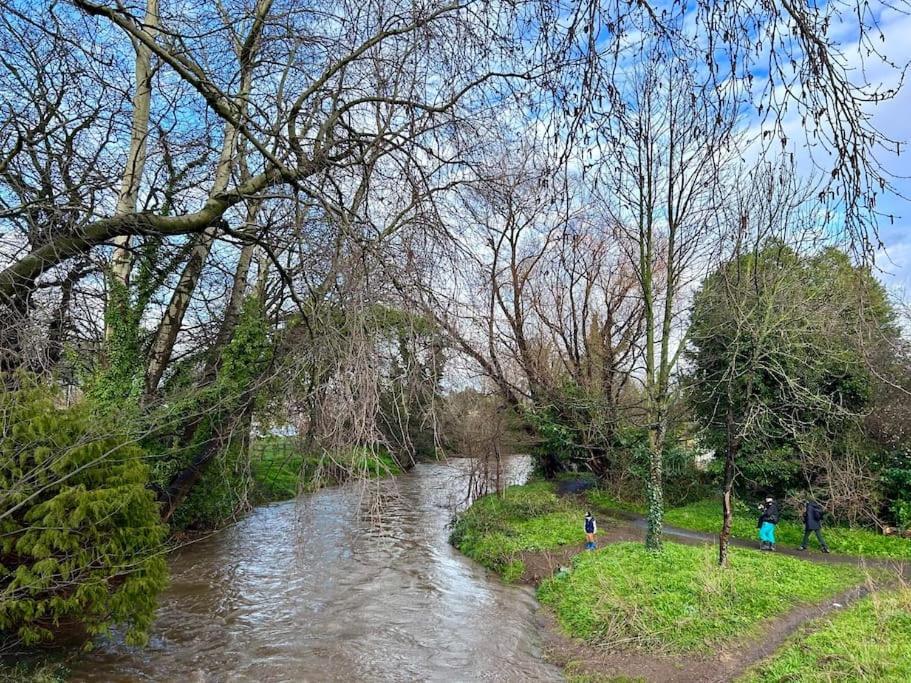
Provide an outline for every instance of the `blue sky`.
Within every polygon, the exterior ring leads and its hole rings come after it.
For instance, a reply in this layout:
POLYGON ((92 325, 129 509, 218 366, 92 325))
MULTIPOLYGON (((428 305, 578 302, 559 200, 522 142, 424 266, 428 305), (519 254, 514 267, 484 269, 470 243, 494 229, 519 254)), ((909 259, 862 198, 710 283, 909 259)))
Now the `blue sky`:
MULTIPOLYGON (((883 213, 894 215, 894 221, 890 222, 888 218, 880 221, 879 236, 885 246, 876 256, 876 266, 881 269, 880 278, 891 288, 902 290, 906 297, 911 298, 911 202, 906 198, 911 197, 911 81, 911 72, 909 72, 897 96, 870 109, 873 124, 890 138, 903 142, 901 155, 882 152, 877 157, 895 177, 894 182, 896 194, 884 196, 878 206, 883 213)), ((911 16, 887 9, 882 14, 883 45, 890 58, 899 64, 911 63, 911 16)), ((866 74, 872 81, 894 86, 900 82, 900 75, 880 64, 872 66, 866 74)))

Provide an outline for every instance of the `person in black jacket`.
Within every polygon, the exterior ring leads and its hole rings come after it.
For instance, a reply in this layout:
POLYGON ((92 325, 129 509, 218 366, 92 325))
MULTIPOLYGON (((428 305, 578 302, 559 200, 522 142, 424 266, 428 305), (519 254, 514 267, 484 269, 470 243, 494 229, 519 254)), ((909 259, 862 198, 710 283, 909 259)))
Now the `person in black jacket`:
POLYGON ((814 532, 818 540, 823 553, 828 553, 830 552, 824 539, 821 533, 821 522, 824 512, 821 506, 816 501, 810 500, 806 501, 804 511, 804 534, 802 543, 799 550, 803 551, 807 550, 808 541, 811 532, 814 532))
POLYGON ((760 550, 766 550, 773 551, 775 548, 775 526, 779 522, 780 516, 779 507, 776 501, 771 497, 767 497, 763 503, 759 505, 760 515, 758 522, 760 545, 760 550))

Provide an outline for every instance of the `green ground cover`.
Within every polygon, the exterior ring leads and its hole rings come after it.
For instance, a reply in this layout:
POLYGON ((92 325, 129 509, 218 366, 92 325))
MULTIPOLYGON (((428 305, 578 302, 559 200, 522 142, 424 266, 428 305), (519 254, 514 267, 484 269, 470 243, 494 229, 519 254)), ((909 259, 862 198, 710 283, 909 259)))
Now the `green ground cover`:
POLYGON ((339 484, 353 476, 383 477, 401 474, 401 469, 390 454, 384 450, 352 449, 325 454, 306 453, 299 450, 293 438, 272 436, 260 439, 254 444, 251 455, 251 470, 256 486, 257 502, 279 501, 294 497, 301 491, 313 490, 322 486, 339 484))
POLYGON ((586 492, 585 496, 588 501, 593 507, 605 510, 616 510, 640 514, 645 514, 648 506, 644 503, 625 500, 621 500, 616 496, 602 489, 591 489, 586 492))
MULTIPOLYGON (((911 559, 911 540, 894 536, 885 536, 867 529, 832 526, 823 528, 823 533, 832 552, 847 555, 903 559, 911 559)), ((704 500, 681 507, 667 510, 663 519, 667 524, 683 528, 712 533, 719 533, 721 524, 721 502, 716 500, 704 500)), ((732 533, 734 538, 753 540, 757 539, 756 516, 747 508, 740 506, 734 515, 732 533)), ((803 537, 803 527, 800 523, 784 520, 776 527, 776 539, 779 544, 794 546, 799 546, 803 537)), ((811 536, 811 547, 816 545, 815 536, 811 536)))
POLYGON ((68 671, 64 665, 58 662, 46 661, 39 659, 34 659, 27 662, 4 663, 0 660, 0 683, 62 683, 68 679, 68 671))
POLYGON ((508 582, 518 579, 526 569, 518 554, 523 551, 548 550, 585 541, 581 525, 584 512, 572 498, 558 498, 550 482, 534 482, 521 486, 511 486, 501 495, 492 494, 479 499, 456 519, 450 541, 462 552, 486 567, 497 572, 508 582))
POLYGON ((874 593, 841 612, 816 622, 812 628, 793 637, 775 654, 746 675, 743 680, 752 683, 767 683, 782 681, 820 682, 839 681, 885 681, 902 682, 911 681, 911 588, 906 587, 899 590, 882 593, 874 593))
POLYGON ((625 645, 672 653, 707 653, 716 647, 759 633, 764 620, 784 613, 800 603, 813 603, 862 582, 864 574, 853 566, 813 564, 789 557, 741 549, 732 550, 729 569, 718 568, 715 548, 666 543, 662 553, 649 553, 641 543, 614 543, 594 552, 577 555, 570 573, 545 580, 538 589, 539 600, 552 608, 566 633, 594 644, 625 645))

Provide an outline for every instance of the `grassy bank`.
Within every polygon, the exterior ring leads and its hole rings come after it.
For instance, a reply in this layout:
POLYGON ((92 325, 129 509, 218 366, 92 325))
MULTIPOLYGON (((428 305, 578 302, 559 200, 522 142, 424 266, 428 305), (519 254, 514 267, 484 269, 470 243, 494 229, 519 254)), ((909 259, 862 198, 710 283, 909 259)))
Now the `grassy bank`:
POLYGON ((324 486, 341 484, 353 477, 380 477, 400 474, 401 470, 391 455, 383 450, 374 451, 366 448, 349 449, 330 453, 307 453, 300 450, 292 437, 272 437, 261 438, 253 447, 251 458, 251 468, 256 487, 257 502, 269 502, 292 498, 302 491, 314 490, 324 486))
POLYGON ((69 673, 66 667, 61 663, 37 659, 27 662, 15 662, 5 663, 0 660, 0 683, 62 683, 67 680, 69 673))
POLYGON ((810 631, 798 635, 789 641, 767 661, 748 673, 743 680, 753 683, 770 683, 780 681, 822 682, 835 681, 911 681, 911 587, 899 590, 885 593, 874 593, 834 616, 818 621, 810 631))
POLYGON ((596 488, 587 491, 585 497, 592 506, 598 509, 607 510, 615 510, 644 515, 647 511, 647 505, 641 502, 634 502, 620 499, 605 490, 596 488))
MULTIPOLYGON (((873 531, 864 529, 833 526, 823 528, 823 533, 832 552, 847 555, 902 559, 911 559, 911 540, 893 536, 884 536, 873 531)), ((705 500, 666 511, 664 520, 667 524, 683 528, 718 534, 722 522, 720 500, 705 500)), ((742 508, 734 513, 732 537, 747 540, 757 539, 756 517, 751 510, 742 508)), ((803 539, 803 525, 789 521, 783 521, 776 527, 776 539, 778 543, 798 547, 803 539)), ((811 536, 811 546, 816 544, 815 536, 811 536)))
POLYGON ((544 581, 539 590, 539 600, 552 608, 567 634, 591 643, 634 646, 670 653, 707 653, 714 648, 757 633, 766 619, 785 613, 797 604, 815 602, 858 584, 864 577, 861 571, 851 566, 810 564, 790 557, 739 549, 732 551, 729 570, 717 567, 715 548, 666 543, 662 554, 649 553, 641 543, 618 543, 575 557, 571 573, 544 581))
MULTIPOLYGON (((658 654, 679 662, 723 656, 735 657, 771 630, 811 612, 793 613, 793 609, 816 605, 866 581, 885 579, 885 569, 866 570, 850 564, 812 562, 786 555, 732 548, 729 568, 718 568, 714 545, 688 545, 666 542, 662 553, 647 552, 641 542, 618 542, 573 557, 571 570, 543 580, 538 589, 539 600, 553 611, 559 629, 572 639, 596 646, 592 652, 635 650, 636 657, 658 654)), ((554 483, 538 482, 509 488, 503 496, 487 496, 475 502, 455 523, 451 540, 459 549, 510 581, 524 574, 538 576, 533 568, 542 558, 528 555, 536 551, 555 551, 582 543, 581 520, 586 505, 597 511, 614 510, 641 513, 641 507, 592 488, 579 496, 558 497, 554 483)), ((766 665, 749 673, 750 681, 810 680, 911 680, 906 662, 911 635, 911 599, 905 591, 874 596, 812 629, 816 632, 792 641, 766 665)), ((831 528, 826 534, 834 551, 846 554, 908 558, 907 541, 857 529, 831 528)), ((667 523, 714 534, 719 526, 720 506, 716 501, 704 501, 667 511, 667 523)), ((743 508, 735 520, 734 536, 753 540, 756 520, 743 508)), ((801 526, 787 521, 778 528, 781 543, 798 545, 803 535, 801 526)), ((576 671, 567 670, 568 680, 601 680, 590 663, 576 671)), ((622 521, 606 537, 625 538, 622 521)), ((606 658, 605 669, 620 674, 615 663, 606 658)))
POLYGON ((523 574, 525 567, 519 555, 524 551, 548 550, 584 541, 580 525, 584 512, 571 498, 558 498, 549 482, 535 482, 527 485, 509 487, 501 496, 489 495, 479 499, 456 520, 450 541, 462 552, 488 568, 498 572, 507 583, 516 580, 523 574))

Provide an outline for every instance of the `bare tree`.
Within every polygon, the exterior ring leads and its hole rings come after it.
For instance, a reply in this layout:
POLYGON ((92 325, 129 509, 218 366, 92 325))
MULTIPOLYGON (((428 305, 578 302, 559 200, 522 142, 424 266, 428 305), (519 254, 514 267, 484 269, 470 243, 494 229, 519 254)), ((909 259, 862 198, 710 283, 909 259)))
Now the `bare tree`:
POLYGON ((706 94, 707 87, 688 64, 665 65, 654 55, 636 68, 621 108, 605 121, 600 133, 609 142, 611 151, 601 164, 605 193, 604 205, 617 228, 636 279, 644 310, 644 359, 643 378, 644 410, 650 456, 647 485, 649 512, 646 545, 654 550, 660 547, 663 510, 662 460, 669 434, 669 418, 674 389, 673 376, 685 342, 684 312, 689 291, 711 266, 715 246, 710 218, 725 200, 728 171, 724 168, 736 161, 736 97, 718 100, 706 94))

